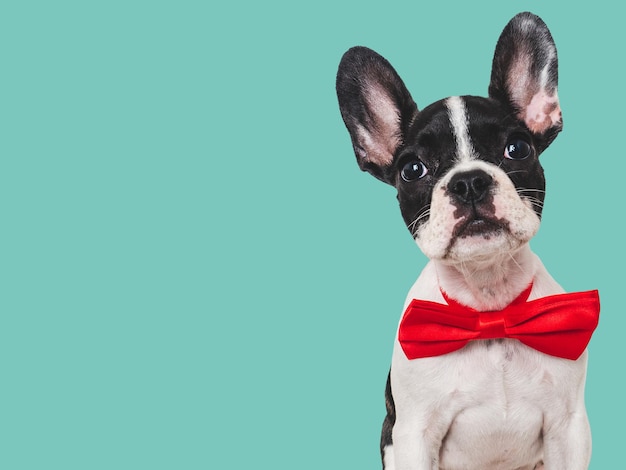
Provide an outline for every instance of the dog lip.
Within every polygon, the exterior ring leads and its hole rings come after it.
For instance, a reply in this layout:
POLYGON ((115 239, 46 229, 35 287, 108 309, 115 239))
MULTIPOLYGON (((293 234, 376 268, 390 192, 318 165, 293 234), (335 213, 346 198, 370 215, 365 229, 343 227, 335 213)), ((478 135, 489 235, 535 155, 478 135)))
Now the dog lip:
POLYGON ((457 224, 454 231, 454 238, 462 238, 474 236, 487 236, 492 233, 499 232, 505 229, 506 225, 503 221, 498 219, 476 215, 473 217, 469 217, 457 224))

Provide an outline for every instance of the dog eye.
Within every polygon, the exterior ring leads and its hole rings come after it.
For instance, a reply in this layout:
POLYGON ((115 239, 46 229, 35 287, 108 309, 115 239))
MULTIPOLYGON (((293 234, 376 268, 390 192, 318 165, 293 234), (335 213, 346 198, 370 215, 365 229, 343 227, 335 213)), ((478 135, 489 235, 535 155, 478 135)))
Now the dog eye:
POLYGON ((421 178, 427 174, 428 170, 422 162, 418 160, 412 160, 405 163, 401 171, 401 176, 403 180, 407 182, 411 182, 421 178))
POLYGON ((508 142, 505 148, 504 156, 509 159, 516 160, 522 160, 528 157, 532 153, 532 148, 530 144, 525 140, 521 138, 514 138, 508 142))

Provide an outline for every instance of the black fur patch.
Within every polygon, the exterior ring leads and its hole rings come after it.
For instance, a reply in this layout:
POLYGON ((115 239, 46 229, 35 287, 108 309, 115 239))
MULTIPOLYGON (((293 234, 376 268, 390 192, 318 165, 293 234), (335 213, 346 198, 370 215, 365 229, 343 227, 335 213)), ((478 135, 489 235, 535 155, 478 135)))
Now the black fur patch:
POLYGON ((396 420, 395 405, 392 394, 390 380, 390 374, 389 372, 386 384, 385 393, 386 415, 383 422, 380 444, 381 459, 384 459, 384 450, 386 446, 392 445, 392 430, 396 420))

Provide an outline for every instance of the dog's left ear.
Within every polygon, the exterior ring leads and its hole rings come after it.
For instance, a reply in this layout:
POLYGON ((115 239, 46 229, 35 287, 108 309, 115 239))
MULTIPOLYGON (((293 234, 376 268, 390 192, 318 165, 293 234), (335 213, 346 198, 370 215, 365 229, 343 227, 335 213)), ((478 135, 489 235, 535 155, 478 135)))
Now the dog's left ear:
POLYGON ((505 27, 496 46, 489 89, 489 96, 509 105, 530 131, 544 142, 544 148, 553 140, 562 128, 562 117, 557 93, 558 71, 557 53, 554 41, 545 23, 536 15, 527 12, 516 15, 505 27))

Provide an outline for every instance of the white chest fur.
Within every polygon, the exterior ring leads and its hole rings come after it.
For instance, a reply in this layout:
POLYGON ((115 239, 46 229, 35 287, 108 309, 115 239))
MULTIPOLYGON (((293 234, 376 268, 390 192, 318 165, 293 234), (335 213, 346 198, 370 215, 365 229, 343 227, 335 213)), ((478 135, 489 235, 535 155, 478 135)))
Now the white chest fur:
MULTIPOLYGON (((422 455, 428 455, 431 463, 438 458, 438 467, 424 467, 450 470, 463 469, 503 469, 532 468, 544 458, 543 448, 546 435, 577 413, 585 422, 583 396, 586 365, 586 353, 577 361, 554 358, 537 352, 514 340, 475 341, 460 351, 439 357, 408 361, 397 343, 392 363, 392 387, 398 419, 394 431, 394 446, 402 445, 404 434, 423 441, 424 448, 414 447, 422 455)), ((414 462, 420 461, 417 452, 402 453, 414 462)))

